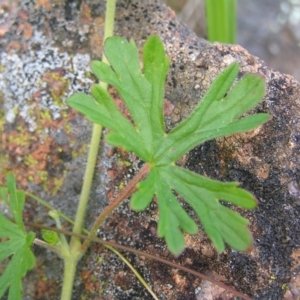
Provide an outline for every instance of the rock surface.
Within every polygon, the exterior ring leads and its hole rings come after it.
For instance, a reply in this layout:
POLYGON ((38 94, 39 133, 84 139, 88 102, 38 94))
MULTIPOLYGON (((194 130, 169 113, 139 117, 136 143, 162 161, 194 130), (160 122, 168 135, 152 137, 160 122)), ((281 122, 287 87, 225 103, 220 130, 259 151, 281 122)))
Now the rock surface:
MULTIPOLYGON (((169 129, 186 117, 206 91, 217 74, 232 62, 237 61, 241 68, 240 75, 251 72, 262 75, 266 79, 267 92, 263 102, 254 110, 267 112, 273 116, 270 122, 254 131, 208 142, 191 151, 183 163, 190 169, 215 179, 240 182, 242 186, 255 194, 260 204, 256 211, 240 212, 250 220, 256 248, 249 254, 237 253, 228 248, 224 253, 218 254, 204 233, 186 237, 187 249, 177 260, 169 254, 163 241, 156 237, 157 208, 155 202, 144 212, 138 214, 129 210, 127 201, 107 219, 100 235, 104 238, 178 262, 196 270, 214 276, 241 291, 256 299, 296 299, 300 292, 295 278, 299 278, 300 202, 300 85, 291 77, 271 70, 260 60, 238 45, 230 46, 216 43, 212 44, 200 39, 177 20, 175 14, 165 6, 154 0, 127 1, 121 0, 117 4, 115 34, 135 39, 140 48, 149 35, 155 33, 160 34, 171 61, 171 67, 166 84, 166 101, 168 108, 166 123, 169 129)), ((13 171, 16 175, 19 188, 24 188, 38 195, 70 216, 74 217, 82 180, 91 129, 91 124, 66 106, 63 101, 71 94, 80 91, 87 92, 95 79, 90 73, 89 65, 92 59, 100 58, 104 23, 104 5, 95 0, 83 1, 61 1, 39 0, 35 2, 22 1, 2 15, 8 25, 0 30, 1 39, 0 52, 0 106, 1 112, 0 127, 2 139, 0 149, 1 174, 0 179, 3 184, 7 172, 13 171)), ((93 245, 80 264, 75 283, 73 299, 152 299, 118 258, 99 245, 93 245)), ((211 284, 153 261, 142 259, 131 254, 126 255, 152 286, 160 299, 230 299, 230 295, 211 284)), ((113 194, 133 176, 140 164, 135 157, 109 147, 104 142, 96 172, 88 216, 87 227, 106 204, 113 194)), ((53 255, 37 247, 37 267, 24 281, 25 299, 59 299, 62 262, 53 255)), ((29 199, 26 209, 25 219, 51 224, 46 209, 29 199)))

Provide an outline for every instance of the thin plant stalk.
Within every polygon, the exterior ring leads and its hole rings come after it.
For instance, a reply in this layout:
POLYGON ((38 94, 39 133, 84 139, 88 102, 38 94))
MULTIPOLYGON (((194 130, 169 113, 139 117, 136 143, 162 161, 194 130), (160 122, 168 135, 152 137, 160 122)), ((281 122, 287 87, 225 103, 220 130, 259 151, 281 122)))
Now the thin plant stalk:
MULTIPOLYGON (((102 126, 98 124, 94 124, 90 148, 88 157, 87 166, 85 171, 84 180, 77 212, 73 229, 73 233, 81 233, 83 226, 83 221, 85 216, 87 203, 88 203, 93 177, 94 171, 99 150, 100 139, 101 139, 102 126)), ((105 26, 104 41, 109 37, 113 35, 116 0, 107 0, 105 26)), ((108 64, 108 62, 106 58, 103 53, 102 61, 108 64)), ((102 82, 100 84, 103 88, 107 89, 107 84, 102 82)))
POLYGON ((67 300, 71 299, 73 288, 74 281, 77 265, 79 259, 72 256, 68 256, 70 257, 64 257, 64 275, 63 288, 61 296, 61 300, 65 299, 67 300))
POLYGON ((37 196, 27 191, 25 191, 25 194, 36 201, 49 209, 53 211, 56 210, 60 217, 67 221, 71 224, 74 224, 74 221, 66 215, 60 211, 58 210, 53 206, 48 203, 44 200, 37 196))
POLYGON ((213 42, 216 41, 224 43, 232 44, 236 44, 236 0, 205 0, 206 7, 207 31, 208 40, 213 42))
POLYGON ((121 258, 121 259, 131 270, 141 283, 148 291, 155 300, 159 300, 157 296, 155 294, 151 288, 141 275, 139 273, 125 257, 117 250, 113 247, 108 245, 105 245, 106 248, 113 252, 121 258))
MULTIPOLYGON (((90 229, 89 237, 94 237, 97 231, 100 226, 104 221, 109 214, 117 207, 119 206, 121 202, 128 198, 136 189, 136 184, 146 177, 149 172, 150 168, 148 164, 145 164, 130 182, 111 203, 111 204, 106 207, 98 217, 94 223, 91 230, 90 229)), ((91 241, 87 239, 83 244, 82 247, 82 251, 85 252, 89 245, 91 241)))
MULTIPOLYGON (((95 124, 93 126, 92 138, 90 146, 83 184, 74 224, 73 233, 82 233, 83 224, 90 192, 99 149, 100 140, 101 138, 102 126, 95 124)), ((79 239, 75 237, 72 237, 70 242, 69 253, 62 253, 65 268, 64 272, 63 285, 61 299, 64 300, 70 300, 72 296, 73 286, 77 264, 83 254, 81 251, 81 243, 79 239)), ((107 0, 106 8, 105 27, 104 42, 107 37, 113 36, 116 0, 107 0)), ((107 88, 107 84, 102 84, 103 88, 107 88)), ((104 56, 103 58, 104 62, 106 59, 104 56)))

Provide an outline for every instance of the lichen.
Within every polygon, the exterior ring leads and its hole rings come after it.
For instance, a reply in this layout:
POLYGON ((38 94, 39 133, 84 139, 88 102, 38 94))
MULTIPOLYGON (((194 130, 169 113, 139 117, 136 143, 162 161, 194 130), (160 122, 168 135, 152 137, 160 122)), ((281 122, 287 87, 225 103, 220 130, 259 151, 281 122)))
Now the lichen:
POLYGON ((58 49, 50 38, 45 36, 40 32, 36 30, 28 43, 26 52, 21 52, 12 54, 3 52, 0 56, 0 64, 1 68, 0 77, 0 89, 3 93, 5 114, 6 121, 12 124, 16 119, 18 112, 23 117, 31 132, 37 128, 37 120, 35 114, 31 113, 37 104, 43 110, 49 109, 50 113, 54 119, 59 119, 66 106, 64 102, 67 97, 73 93, 79 91, 83 91, 88 92, 92 80, 86 76, 87 70, 91 60, 89 54, 76 54, 72 56, 58 49), (44 45, 40 49, 36 50, 36 45, 44 45))

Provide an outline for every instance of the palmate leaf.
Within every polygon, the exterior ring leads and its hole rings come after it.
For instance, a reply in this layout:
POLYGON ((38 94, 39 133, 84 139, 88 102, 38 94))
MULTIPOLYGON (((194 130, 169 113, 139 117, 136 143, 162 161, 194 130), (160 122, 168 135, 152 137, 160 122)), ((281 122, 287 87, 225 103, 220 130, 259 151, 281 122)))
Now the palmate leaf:
POLYGON ((159 211, 158 236, 165 238, 170 251, 176 255, 180 254, 185 247, 183 231, 193 235, 198 229, 195 222, 187 213, 176 198, 177 193, 193 208, 218 251, 223 251, 226 243, 236 250, 244 251, 252 246, 252 238, 247 226, 248 221, 220 203, 220 199, 246 209, 253 209, 257 204, 255 198, 248 192, 238 187, 238 182, 225 183, 210 179, 179 167, 174 164, 181 156, 201 143, 214 138, 251 130, 269 120, 268 114, 258 114, 240 118, 243 114, 256 105, 264 97, 265 85, 262 77, 251 74, 246 75, 233 86, 239 71, 238 65, 234 63, 227 67, 215 80, 206 94, 189 117, 167 134, 164 127, 163 110, 164 85, 169 65, 169 61, 166 55, 160 38, 154 34, 146 41, 143 54, 143 74, 141 70, 138 53, 135 43, 120 37, 112 37, 105 41, 104 52, 112 67, 98 61, 92 62, 92 70, 99 79, 113 85, 117 89, 128 108, 132 118, 132 123, 122 116, 110 96, 100 86, 93 86, 92 91, 93 98, 82 94, 71 96, 68 100, 68 104, 86 115, 90 121, 104 125, 111 130, 106 140, 111 144, 134 152, 149 165, 150 171, 146 179, 137 184, 137 190, 131 199, 131 207, 136 210, 144 210, 156 195, 159 211))
POLYGON ((17 300, 22 299, 22 279, 26 274, 30 270, 35 266, 35 258, 30 248, 33 242, 35 236, 33 232, 26 233, 24 227, 22 219, 22 214, 25 198, 24 192, 17 190, 14 177, 10 175, 7 179, 7 187, 1 189, 1 196, 9 206, 10 211, 14 219, 15 223, 12 222, 0 213, 0 238, 5 240, 0 243, 0 262, 7 258, 10 258, 8 265, 0 277, 0 299, 9 288, 8 297, 9 300, 17 300))

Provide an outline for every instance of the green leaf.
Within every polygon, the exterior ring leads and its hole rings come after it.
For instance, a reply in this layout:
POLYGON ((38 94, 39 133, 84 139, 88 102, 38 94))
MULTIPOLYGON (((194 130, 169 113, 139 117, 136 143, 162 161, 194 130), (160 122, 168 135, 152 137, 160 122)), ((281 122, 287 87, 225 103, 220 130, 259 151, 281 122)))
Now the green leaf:
MULTIPOLYGON (((23 210, 25 197, 24 192, 17 190, 14 177, 12 175, 7 178, 7 188, 1 189, 8 191, 5 196, 8 200, 10 211, 16 223, 14 223, 7 219, 4 215, 0 213, 0 238, 4 238, 4 241, 0 243, 0 262, 7 258, 11 257, 7 266, 0 278, 0 298, 3 296, 7 289, 9 289, 8 298, 10 300, 17 300, 22 299, 22 279, 26 274, 30 270, 35 266, 35 258, 30 248, 34 240, 35 236, 33 232, 26 233, 22 219, 22 212, 23 210)), ((1 193, 1 197, 3 197, 5 193, 1 193)))
POLYGON ((8 201, 8 189, 5 187, 1 187, 0 190, 0 197, 7 205, 9 204, 8 201))
POLYGON ((157 150, 161 145, 164 135, 165 131, 163 110, 164 100, 164 86, 166 78, 167 73, 169 68, 169 59, 165 55, 164 47, 160 40, 159 36, 154 36, 148 39, 145 44, 143 56, 144 60, 144 75, 146 79, 150 82, 152 88, 151 91, 152 92, 150 106, 150 120, 153 131, 154 145, 154 149, 157 150))
POLYGON ((42 236, 45 241, 51 245, 55 245, 59 243, 59 237, 57 233, 53 231, 42 229, 41 234, 42 232, 42 236))
POLYGON ((230 246, 240 251, 245 250, 250 246, 252 240, 247 227, 248 221, 233 212, 219 203, 219 200, 223 200, 247 209, 252 209, 257 206, 257 202, 253 196, 248 192, 242 189, 238 188, 238 183, 235 182, 227 183, 212 180, 176 166, 162 167, 160 171, 165 179, 176 192, 184 197, 196 212, 206 231, 215 244, 218 251, 224 251, 224 244, 222 240, 226 241, 230 246))
POLYGON ((131 204, 132 209, 139 211, 146 209, 152 200, 155 193, 155 184, 156 178, 154 172, 150 172, 150 173, 147 178, 143 181, 137 184, 138 191, 132 196, 130 204, 131 204))
POLYGON ((174 164, 183 155, 198 145, 208 140, 253 129, 269 120, 269 115, 265 114, 246 115, 247 111, 256 106, 265 94, 265 84, 262 77, 251 74, 246 75, 237 81, 239 66, 234 62, 219 74, 205 95, 188 118, 184 120, 167 134, 165 130, 163 111, 164 88, 169 62, 159 37, 154 35, 145 42, 143 54, 143 74, 140 65, 138 51, 134 42, 120 37, 113 37, 106 40, 104 48, 105 54, 111 66, 98 61, 92 63, 92 70, 99 79, 112 85, 118 90, 130 113, 133 121, 128 121, 119 111, 108 93, 96 86, 92 88, 93 98, 82 94, 78 94, 68 99, 69 105, 84 113, 92 122, 100 123, 111 130, 107 137, 107 142, 134 152, 149 166, 150 171, 147 178, 137 184, 137 190, 131 198, 131 207, 139 211, 144 209, 150 204, 152 199, 156 197, 159 211, 158 236, 165 238, 168 247, 173 254, 178 255, 184 250, 184 232, 191 234, 197 233, 196 223, 187 213, 176 197, 181 196, 193 209, 202 223, 204 229, 215 245, 218 251, 223 251, 226 243, 236 250, 244 251, 252 246, 252 238, 248 228, 248 221, 222 204, 221 200, 246 209, 256 208, 257 202, 250 193, 240 188, 237 182, 226 183, 212 180, 179 167, 174 164))
POLYGON ((140 136, 132 125, 118 110, 114 102, 106 91, 98 85, 91 88, 94 99, 82 93, 75 94, 68 98, 67 103, 82 113, 88 116, 88 119, 92 122, 103 125, 117 134, 111 135, 115 137, 110 139, 110 143, 116 146, 122 146, 128 151, 135 151, 140 157, 145 159, 147 158, 146 153, 139 151, 144 147, 139 143, 140 139, 140 136))
POLYGON ((140 134, 140 141, 142 139, 144 151, 149 155, 151 155, 153 151, 154 141, 152 124, 150 120, 151 100, 151 85, 141 72, 138 51, 135 44, 132 40, 129 43, 126 39, 119 37, 115 37, 106 39, 104 48, 105 54, 114 71, 114 75, 111 68, 110 71, 105 64, 97 62, 98 63, 92 63, 92 70, 98 78, 115 86, 121 95, 129 110, 137 130, 140 134))

